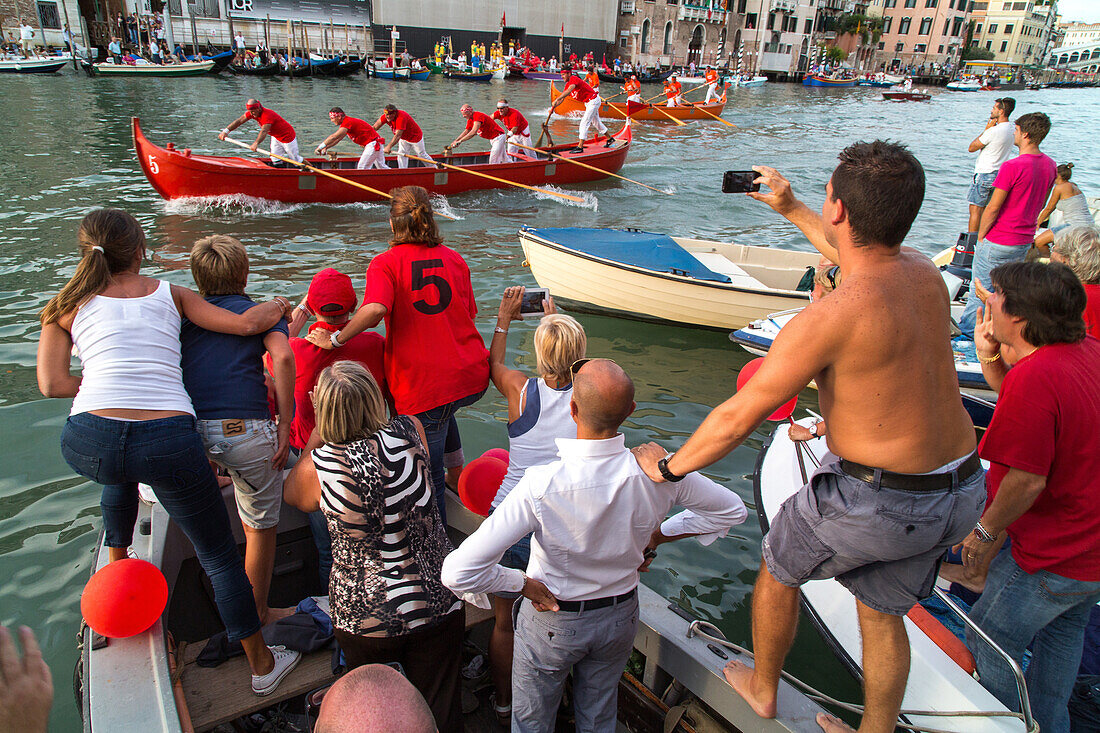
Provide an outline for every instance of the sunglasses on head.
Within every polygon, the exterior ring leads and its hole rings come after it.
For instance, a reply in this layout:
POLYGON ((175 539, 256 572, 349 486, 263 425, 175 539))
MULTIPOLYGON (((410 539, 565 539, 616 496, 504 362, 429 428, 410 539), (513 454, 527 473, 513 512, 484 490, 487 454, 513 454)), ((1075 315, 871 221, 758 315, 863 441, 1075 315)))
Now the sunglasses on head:
POLYGON ((826 278, 830 284, 833 289, 837 288, 837 284, 835 279, 839 271, 839 265, 835 265, 828 269, 825 274, 826 278))
POLYGON ((605 358, 584 358, 576 361, 571 365, 569 370, 572 378, 575 378, 580 369, 586 364, 593 361, 613 361, 605 358))

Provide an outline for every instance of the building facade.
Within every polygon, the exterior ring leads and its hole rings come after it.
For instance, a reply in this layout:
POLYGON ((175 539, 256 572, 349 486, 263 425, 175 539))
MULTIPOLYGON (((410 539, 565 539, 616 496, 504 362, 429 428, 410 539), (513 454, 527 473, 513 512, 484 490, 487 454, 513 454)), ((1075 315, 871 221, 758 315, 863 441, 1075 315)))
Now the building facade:
POLYGON ((737 49, 731 50, 730 42, 741 25, 741 16, 727 8, 723 0, 621 0, 615 54, 625 61, 645 67, 685 66, 693 62, 699 65, 709 64, 722 65, 737 49))
POLYGON ((924 67, 927 73, 934 63, 937 67, 957 66, 962 50, 965 46, 969 16, 969 0, 872 0, 868 13, 882 17, 882 32, 878 43, 876 59, 877 67, 894 70, 911 67, 917 69, 924 67))
POLYGON ((1040 66, 1049 52, 1057 22, 1057 0, 990 0, 974 4, 981 14, 976 14, 971 45, 985 49, 993 54, 992 62, 1017 66, 1040 66))
POLYGON ((1060 24, 1059 31, 1063 34, 1057 45, 1067 48, 1092 44, 1100 42, 1100 23, 1089 24, 1076 22, 1060 24))
POLYGON ((0 0, 0 31, 6 39, 19 38, 20 23, 26 23, 35 29, 35 45, 62 47, 66 44, 62 33, 66 25, 70 26, 74 36, 74 42, 79 45, 86 45, 82 35, 80 19, 80 6, 77 0, 0 0))

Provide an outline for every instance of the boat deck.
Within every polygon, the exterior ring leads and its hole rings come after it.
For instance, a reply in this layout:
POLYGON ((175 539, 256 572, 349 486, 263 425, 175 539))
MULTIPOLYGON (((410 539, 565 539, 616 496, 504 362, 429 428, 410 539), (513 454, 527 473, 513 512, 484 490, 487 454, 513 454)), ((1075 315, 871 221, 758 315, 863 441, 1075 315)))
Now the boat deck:
MULTIPOLYGON (((324 649, 304 656, 295 669, 283 681, 274 693, 265 697, 256 696, 251 691, 249 670, 244 656, 235 657, 214 668, 201 667, 194 662, 206 644, 204 640, 187 645, 183 653, 184 667, 180 679, 194 730, 198 733, 210 730, 243 716, 332 683, 337 679, 331 672, 332 649, 324 649)), ((467 630, 493 617, 492 611, 466 604, 466 626, 467 630)))

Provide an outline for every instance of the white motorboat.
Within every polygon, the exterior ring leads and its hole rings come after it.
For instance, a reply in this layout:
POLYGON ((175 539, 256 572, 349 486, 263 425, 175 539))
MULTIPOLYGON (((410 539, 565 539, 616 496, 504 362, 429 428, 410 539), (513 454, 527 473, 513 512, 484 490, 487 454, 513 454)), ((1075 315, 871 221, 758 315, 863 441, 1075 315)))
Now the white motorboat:
POLYGON ((62 56, 34 57, 25 58, 17 57, 0 58, 0 73, 39 74, 56 72, 73 59, 71 55, 66 54, 62 56))
POLYGON ((549 289, 557 303, 575 310, 610 314, 645 321, 727 330, 740 327, 771 313, 808 303, 808 290, 798 290, 819 260, 819 254, 614 229, 558 228, 523 229, 518 233, 527 261, 538 284, 549 289))

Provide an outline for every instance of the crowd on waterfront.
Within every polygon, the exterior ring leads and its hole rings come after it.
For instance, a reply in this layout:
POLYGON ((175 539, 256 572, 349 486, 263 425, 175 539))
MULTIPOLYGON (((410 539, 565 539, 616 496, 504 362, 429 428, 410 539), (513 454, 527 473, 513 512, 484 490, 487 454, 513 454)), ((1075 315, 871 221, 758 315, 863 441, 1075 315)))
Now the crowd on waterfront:
MULTIPOLYGON (((287 611, 267 607, 278 521, 284 502, 308 513, 329 591, 337 639, 352 669, 399 661, 441 731, 461 730, 459 701, 464 599, 493 606, 495 623, 489 649, 497 714, 519 731, 551 728, 568 671, 574 669, 574 711, 580 730, 613 730, 616 686, 636 632, 638 579, 664 542, 691 536, 707 544, 747 517, 738 496, 697 473, 739 445, 771 411, 817 377, 832 450, 846 460, 822 469, 771 523, 753 601, 755 669, 734 661, 726 678, 763 716, 775 716, 779 672, 792 640, 801 583, 836 576, 857 598, 865 652, 866 731, 893 730, 905 685, 908 649, 901 618, 929 592, 942 554, 960 544, 967 581, 987 589, 973 611, 993 637, 1018 660, 1034 637, 1028 680, 1042 730, 1066 730, 1065 706, 1089 610, 1100 598, 1100 526, 1091 509, 1098 475, 1092 436, 1100 426, 1100 346, 1093 336, 1100 327, 1100 239, 1091 223, 1035 236, 1042 214, 1082 203, 1070 172, 1038 151, 1051 122, 1039 112, 1010 121, 1013 104, 1002 98, 971 152, 980 151, 969 200, 979 211, 968 227, 977 243, 967 333, 1000 400, 980 449, 958 395, 942 280, 925 257, 900 247, 924 197, 924 169, 903 147, 878 142, 851 146, 841 154, 820 216, 799 202, 777 170, 757 168, 768 193, 752 194, 798 226, 826 259, 837 287, 792 321, 751 383, 713 411, 675 454, 652 444, 628 450, 619 427, 635 408, 633 382, 614 361, 589 357, 582 324, 548 306, 535 332, 535 376, 507 364, 507 337, 519 314, 522 288, 504 291, 488 349, 477 329, 471 275, 461 255, 443 244, 426 192, 415 187, 392 192, 390 248, 370 261, 361 302, 349 275, 328 268, 315 274, 298 305, 280 297, 258 304, 247 296, 248 257, 242 242, 221 235, 196 241, 189 260, 197 292, 141 275, 147 245, 139 223, 121 210, 95 210, 80 224, 78 272, 43 312, 38 381, 44 395, 74 399, 61 450, 74 472, 103 485, 101 509, 111 561, 126 559, 138 508, 137 483, 146 483, 196 548, 230 638, 244 645, 257 695, 271 694, 298 662, 298 652, 266 645, 259 627, 287 611), (483 397, 491 383, 508 402, 509 466, 485 523, 456 550, 446 534, 445 478, 463 462, 455 414, 483 397), (246 540, 243 562, 236 550, 215 467, 231 479, 246 540), (1022 261, 1033 244, 1048 245, 1054 264, 1022 261), (68 357, 75 346, 84 375, 71 375, 68 357), (987 476, 977 455, 994 462, 987 476)), ((395 107, 371 125, 334 108, 329 117, 344 134, 366 150, 428 155, 395 107), (387 146, 376 131, 386 123, 396 134, 387 146)), ((300 161, 293 127, 251 99, 244 115, 222 132, 255 119, 280 153, 300 161)), ((1002 662, 973 643, 983 681, 1009 708, 1019 704, 1002 662)), ((320 730, 335 731, 364 708, 356 694, 336 694, 320 730)), ((463 108, 464 138, 504 131, 486 114, 463 108)), ((821 717, 824 729, 840 729, 839 720, 821 717)))

